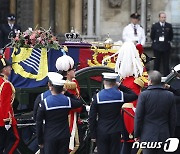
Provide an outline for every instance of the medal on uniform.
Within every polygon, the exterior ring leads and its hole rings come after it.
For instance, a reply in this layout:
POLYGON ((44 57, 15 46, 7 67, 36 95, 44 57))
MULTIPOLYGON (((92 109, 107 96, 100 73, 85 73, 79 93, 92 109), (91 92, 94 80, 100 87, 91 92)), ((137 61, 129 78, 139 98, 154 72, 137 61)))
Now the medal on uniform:
POLYGON ((129 134, 129 138, 132 139, 133 139, 133 135, 131 134, 129 134))

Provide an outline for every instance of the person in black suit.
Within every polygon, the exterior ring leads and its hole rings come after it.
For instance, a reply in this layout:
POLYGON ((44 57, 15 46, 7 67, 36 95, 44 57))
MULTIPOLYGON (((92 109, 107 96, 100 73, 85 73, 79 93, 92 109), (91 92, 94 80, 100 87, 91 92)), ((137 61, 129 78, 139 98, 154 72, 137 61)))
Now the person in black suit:
MULTIPOLYGON (((175 96, 176 104, 177 120, 175 131, 175 135, 174 136, 178 138, 180 141, 180 64, 176 66, 177 70, 175 70, 177 74, 176 78, 174 79, 173 80, 170 84, 171 85, 165 84, 165 88, 172 92, 173 92, 173 93, 175 96)), ((180 153, 180 145, 175 153, 178 154, 180 153)))
POLYGON ((164 76, 167 76, 169 73, 169 59, 171 47, 170 41, 171 42, 173 38, 173 31, 172 26, 171 24, 166 22, 166 15, 164 12, 160 12, 159 15, 159 22, 156 23, 152 25, 151 32, 151 36, 150 34, 152 41, 152 47, 154 51, 154 55, 156 58, 154 62, 154 70, 160 71, 160 67, 161 61, 162 59, 163 68, 163 72, 164 76))
MULTIPOLYGON (((164 88, 161 83, 161 76, 160 72, 156 71, 153 71, 149 73, 149 87, 139 95, 136 111, 135 118, 135 125, 134 134, 135 138, 141 142, 163 142, 170 137, 173 137, 175 129, 176 123, 176 108, 175 99, 173 93, 165 89, 164 88)), ((159 154, 164 153, 163 148, 162 146, 161 148, 147 149, 143 149, 143 154, 159 154)))
POLYGON ((2 38, 1 48, 5 47, 7 44, 11 42, 11 38, 14 37, 15 37, 16 34, 15 33, 19 30, 21 30, 20 26, 16 24, 15 23, 16 18, 14 14, 10 14, 7 18, 7 22, 6 24, 2 24, 1 28, 2 38))
POLYGON ((49 88, 52 94, 52 95, 47 96, 39 105, 39 106, 36 117, 36 123, 38 143, 40 148, 44 148, 44 153, 47 154, 68 154, 69 145, 70 133, 68 121, 68 114, 70 109, 73 108, 78 108, 82 106, 82 102, 78 99, 73 99, 68 97, 64 95, 63 87, 65 82, 65 80, 56 80, 61 78, 63 77, 59 73, 51 72, 49 74, 48 72, 49 82, 49 88), (45 119, 45 123, 43 127, 43 122, 45 119), (43 129, 44 126, 44 131, 43 129))
POLYGON ((93 98, 92 104, 90 108, 89 120, 90 126, 90 131, 91 139, 94 143, 95 141, 97 145, 98 154, 120 154, 120 136, 122 129, 122 118, 120 112, 120 110, 124 102, 130 102, 136 100, 138 96, 132 91, 124 86, 122 85, 119 86, 119 90, 116 83, 116 79, 118 75, 115 73, 103 73, 104 79, 103 84, 104 82, 104 89, 97 93, 93 98))

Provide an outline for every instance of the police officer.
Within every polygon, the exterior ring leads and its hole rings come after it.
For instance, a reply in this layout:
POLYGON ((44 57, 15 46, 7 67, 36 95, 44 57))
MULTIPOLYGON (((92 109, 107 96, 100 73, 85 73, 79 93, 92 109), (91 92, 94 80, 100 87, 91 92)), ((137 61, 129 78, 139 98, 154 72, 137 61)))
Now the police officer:
POLYGON ((138 44, 145 45, 145 39, 146 41, 144 29, 139 25, 140 17, 141 16, 137 13, 134 13, 130 15, 131 21, 131 23, 126 26, 123 30, 123 32, 122 37, 124 42, 129 41, 135 42, 135 44, 138 44))
POLYGON ((90 124, 90 133, 92 141, 97 143, 97 149, 99 154, 119 154, 120 152, 120 133, 122 129, 122 119, 120 112, 121 106, 122 106, 124 102, 130 102, 136 99, 137 99, 137 95, 129 89, 121 85, 118 87, 116 84, 116 79, 118 75, 115 73, 101 73, 103 74, 104 82, 103 80, 104 85, 104 89, 97 93, 93 98, 92 104, 90 110, 89 120, 90 124))
POLYGON ((160 71, 160 67, 161 61, 162 59, 163 68, 163 72, 164 76, 168 75, 169 73, 169 58, 171 46, 170 42, 172 41, 173 37, 173 31, 172 26, 171 24, 166 22, 166 15, 164 12, 160 12, 159 15, 159 22, 156 23, 152 25, 151 32, 151 36, 150 34, 152 41, 152 47, 154 51, 154 55, 156 58, 154 62, 154 70, 156 70, 160 71))
POLYGON ((15 150, 19 143, 19 137, 17 129, 17 124, 16 120, 14 116, 13 107, 13 103, 15 94, 15 90, 14 87, 7 79, 11 72, 11 64, 5 59, 1 57, 0 60, 0 153, 3 154, 5 153, 12 154, 15 150))
POLYGON ((39 106, 36 119, 37 127, 37 134, 39 146, 42 148, 44 145, 44 153, 47 154, 68 154, 69 145, 70 131, 69 132, 68 116, 69 110, 72 108, 77 108, 82 106, 82 102, 81 102, 77 99, 72 99, 64 95, 63 87, 65 82, 65 80, 56 80, 62 78, 62 77, 63 76, 58 73, 50 72, 48 73, 49 81, 48 85, 52 94, 42 101, 39 106), (45 120, 44 131, 43 128, 43 121, 45 120))
POLYGON ((2 25, 1 27, 2 39, 3 43, 2 41, 2 47, 3 47, 9 43, 11 42, 11 38, 14 37, 15 37, 15 35, 16 31, 21 30, 20 26, 16 24, 15 23, 16 18, 14 14, 9 14, 7 18, 7 23, 2 25))

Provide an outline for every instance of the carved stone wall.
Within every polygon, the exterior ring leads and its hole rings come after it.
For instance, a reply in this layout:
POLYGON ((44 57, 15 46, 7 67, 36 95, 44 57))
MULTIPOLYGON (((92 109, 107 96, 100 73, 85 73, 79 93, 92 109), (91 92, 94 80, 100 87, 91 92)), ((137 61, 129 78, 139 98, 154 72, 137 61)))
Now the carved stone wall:
POLYGON ((115 7, 121 7, 122 3, 123 0, 108 0, 109 2, 109 6, 114 8, 115 7))
POLYGON ((83 4, 82 15, 82 20, 83 18, 82 23, 82 33, 83 35, 87 35, 87 10, 88 2, 87 4, 88 0, 83 0, 83 4))
POLYGON ((16 6, 17 10, 17 22, 21 27, 22 31, 25 31, 28 27, 32 27, 32 29, 34 25, 33 24, 33 18, 34 14, 33 11, 34 13, 33 4, 33 0, 17 0, 16 6))
POLYGON ((6 18, 9 13, 10 9, 9 7, 10 5, 10 1, 8 0, 0 0, 0 24, 3 23, 5 23, 7 20, 7 18, 6 18))

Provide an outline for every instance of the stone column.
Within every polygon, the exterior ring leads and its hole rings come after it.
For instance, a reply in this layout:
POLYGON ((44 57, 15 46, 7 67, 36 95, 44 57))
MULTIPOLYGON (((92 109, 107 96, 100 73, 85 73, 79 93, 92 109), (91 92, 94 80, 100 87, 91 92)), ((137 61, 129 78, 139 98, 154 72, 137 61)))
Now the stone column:
POLYGON ((82 0, 75 0, 75 4, 74 17, 74 28, 77 32, 82 33, 82 0))
POLYGON ((141 0, 141 24, 145 31, 146 33, 146 16, 147 12, 146 7, 146 0, 141 0))
POLYGON ((136 0, 131 0, 131 14, 136 12, 136 2, 137 4, 136 0))
POLYGON ((50 25, 50 17, 49 19, 50 15, 49 17, 50 13, 49 15, 50 10, 49 12, 50 8, 50 4, 49 6, 50 2, 49 0, 42 0, 42 1, 41 5, 42 3, 41 8, 42 6, 41 11, 41 26, 46 29, 49 29, 50 25))
POLYGON ((50 26, 52 30, 52 32, 55 32, 55 0, 50 0, 50 5, 49 14, 50 18, 49 19, 50 26))
POLYGON ((88 9, 87 13, 88 11, 87 16, 87 35, 89 36, 93 36, 94 32, 93 31, 94 27, 93 29, 94 24, 93 20, 94 21, 93 19, 94 15, 94 6, 93 8, 94 4, 94 0, 88 0, 88 8, 86 9, 88 9))
POLYGON ((56 7, 55 9, 56 13, 55 12, 56 17, 56 21, 55 25, 56 33, 61 33, 63 34, 70 31, 69 20, 70 19, 69 16, 69 0, 56 0, 56 7))
POLYGON ((42 0, 34 0, 34 28, 39 28, 41 25, 41 8, 42 4, 41 6, 42 0))
POLYGON ((10 13, 16 14, 16 0, 10 0, 10 13))
POLYGON ((100 8, 101 4, 100 6, 100 0, 96 0, 96 7, 95 11, 96 9, 96 14, 95 19, 96 17, 95 24, 95 32, 96 36, 100 36, 100 10, 101 6, 100 8))

